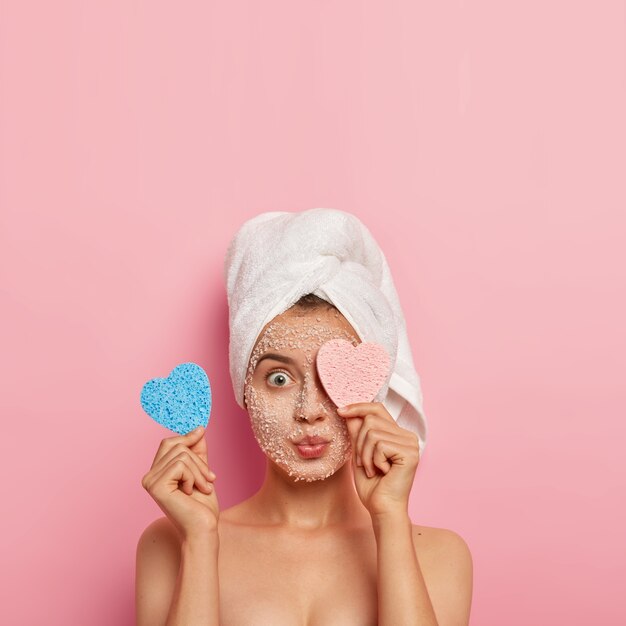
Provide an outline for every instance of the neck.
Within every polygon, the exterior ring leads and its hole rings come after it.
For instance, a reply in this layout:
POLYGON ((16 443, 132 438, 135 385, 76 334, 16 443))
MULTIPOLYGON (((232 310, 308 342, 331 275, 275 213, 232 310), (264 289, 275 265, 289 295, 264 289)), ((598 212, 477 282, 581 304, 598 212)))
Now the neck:
POLYGON ((303 481, 295 481, 268 459, 264 482, 258 492, 251 498, 258 513, 260 523, 275 526, 281 526, 296 530, 320 530, 338 525, 349 526, 371 524, 371 520, 366 508, 362 504, 355 489, 351 463, 350 459, 331 476, 323 480, 309 482, 303 481))

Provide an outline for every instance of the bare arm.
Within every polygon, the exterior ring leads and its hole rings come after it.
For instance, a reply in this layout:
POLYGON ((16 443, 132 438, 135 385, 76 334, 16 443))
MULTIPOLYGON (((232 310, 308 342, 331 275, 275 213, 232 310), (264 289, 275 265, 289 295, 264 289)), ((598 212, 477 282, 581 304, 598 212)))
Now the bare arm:
POLYGON ((468 546, 462 537, 453 531, 446 529, 430 529, 436 533, 431 539, 432 550, 430 554, 424 556, 419 550, 419 540, 417 536, 417 527, 414 527, 413 540, 421 562, 428 563, 428 569, 426 579, 430 597, 436 613, 439 626, 468 626, 470 617, 473 588, 473 563, 471 553, 468 546))
POLYGON ((378 610, 379 626, 467 626, 472 592, 472 562, 468 547, 458 534, 439 528, 429 556, 417 551, 412 525, 408 512, 408 502, 420 456, 418 435, 399 426, 382 403, 362 402, 338 408, 337 412, 346 419, 353 449, 352 466, 357 493, 371 516, 377 547, 378 610), (428 559, 428 589, 420 567, 428 559))
POLYGON ((384 518, 372 518, 377 543, 378 561, 378 582, 379 626, 386 626, 390 624, 441 626, 468 626, 470 617, 473 586, 473 564, 470 550, 461 536, 448 529, 436 529, 436 534, 431 539, 430 553, 419 558, 428 564, 428 578, 426 582, 419 565, 417 546, 413 526, 408 515, 398 513, 384 518))
POLYGON ((372 518, 377 545, 378 579, 378 626, 444 626, 438 624, 435 614, 417 558, 412 536, 412 523, 407 513, 397 513, 372 518))
POLYGON ((219 539, 216 529, 202 536, 196 536, 183 541, 181 545, 181 565, 171 606, 167 621, 165 626, 219 626, 219 596, 218 563, 219 539))
POLYGON ((217 562, 219 549, 219 542, 217 530, 191 536, 181 540, 179 533, 165 517, 152 523, 144 532, 138 542, 136 564, 136 626, 219 626, 219 591, 217 562))

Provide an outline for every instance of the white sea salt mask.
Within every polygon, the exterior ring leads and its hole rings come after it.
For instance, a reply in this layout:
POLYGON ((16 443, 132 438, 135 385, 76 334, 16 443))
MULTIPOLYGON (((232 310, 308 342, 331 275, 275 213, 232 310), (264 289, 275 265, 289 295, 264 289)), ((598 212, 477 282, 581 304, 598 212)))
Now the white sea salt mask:
POLYGON ((263 329, 251 354, 244 387, 244 396, 254 435, 264 453, 296 481, 303 480, 309 482, 328 478, 350 458, 351 444, 345 418, 338 416, 335 406, 326 393, 318 377, 315 361, 319 347, 327 340, 341 338, 358 345, 360 340, 347 320, 335 308, 320 308, 304 310, 293 307, 284 313, 276 317, 263 329), (330 441, 320 456, 315 458, 303 458, 294 442, 306 436, 320 436, 330 441), (286 363, 269 355, 292 360, 286 363))

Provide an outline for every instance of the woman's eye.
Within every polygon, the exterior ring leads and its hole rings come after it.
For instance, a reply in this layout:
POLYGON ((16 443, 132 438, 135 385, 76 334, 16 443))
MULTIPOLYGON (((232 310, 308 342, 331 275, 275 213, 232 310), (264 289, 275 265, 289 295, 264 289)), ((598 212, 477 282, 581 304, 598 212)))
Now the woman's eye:
POLYGON ((290 378, 288 375, 282 372, 272 372, 267 376, 267 380, 269 380, 272 385, 277 386, 285 386, 290 378))

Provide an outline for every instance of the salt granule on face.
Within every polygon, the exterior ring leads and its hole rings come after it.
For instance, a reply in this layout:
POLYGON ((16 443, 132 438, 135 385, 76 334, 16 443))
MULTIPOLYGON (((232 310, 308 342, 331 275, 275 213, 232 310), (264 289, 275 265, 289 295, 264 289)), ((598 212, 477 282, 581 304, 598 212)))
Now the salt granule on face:
MULTIPOLYGON (((358 338, 348 330, 320 323, 311 323, 306 317, 289 316, 291 324, 277 320, 270 323, 262 334, 251 355, 245 381, 244 394, 254 436, 263 451, 296 481, 303 480, 310 482, 327 478, 343 465, 350 456, 351 450, 350 438, 345 419, 339 416, 334 405, 316 379, 314 354, 323 343, 331 339, 339 338, 358 343, 358 338), (278 352, 287 349, 304 351, 304 362, 300 364, 303 374, 302 381, 289 385, 290 389, 272 388, 266 380, 254 380, 254 374, 258 360, 263 353, 270 351, 278 352), (305 435, 322 436, 331 440, 323 456, 311 459, 304 459, 299 456, 292 442, 305 435), (304 430, 302 426, 308 416, 316 417, 304 430)), ((317 322, 321 322, 321 317, 315 317, 317 322)))

